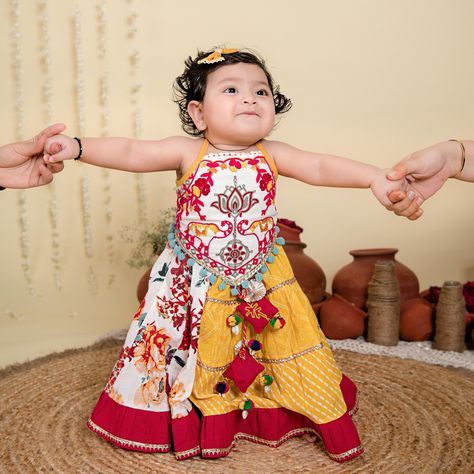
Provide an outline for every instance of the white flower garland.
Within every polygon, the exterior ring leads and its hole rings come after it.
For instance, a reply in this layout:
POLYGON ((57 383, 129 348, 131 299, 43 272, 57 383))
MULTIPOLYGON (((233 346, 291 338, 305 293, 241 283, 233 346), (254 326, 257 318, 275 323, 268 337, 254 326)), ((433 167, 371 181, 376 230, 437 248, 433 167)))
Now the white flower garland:
MULTIPOLYGON (((20 0, 11 0, 11 7, 13 20, 12 31, 13 66, 15 82, 15 104, 16 126, 16 135, 18 140, 24 139, 24 121, 23 86, 23 76, 22 57, 20 41, 21 35, 19 19, 20 15, 20 0)), ((29 232, 29 224, 25 190, 21 190, 18 194, 19 216, 21 264, 29 295, 37 297, 33 287, 31 262, 30 257, 29 232)))
MULTIPOLYGON (((51 70, 50 39, 48 29, 49 20, 48 17, 48 0, 40 0, 40 27, 43 41, 42 43, 40 56, 44 79, 42 90, 43 94, 45 122, 48 124, 52 122, 52 79, 51 70)), ((58 222, 58 211, 55 180, 49 186, 49 213, 51 229, 51 260, 53 264, 53 275, 54 283, 57 289, 61 290, 62 286, 61 277, 60 242, 58 222)))
MULTIPOLYGON (((81 12, 76 5, 74 16, 75 38, 74 42, 75 50, 76 66, 75 70, 76 76, 76 96, 78 119, 78 124, 79 136, 83 136, 85 129, 85 111, 84 88, 83 56, 81 32, 81 12)), ((90 261, 94 255, 91 222, 89 180, 86 167, 84 166, 81 181, 82 207, 84 239, 84 248, 86 257, 90 261)), ((88 276, 87 275, 89 289, 92 294, 97 294, 97 285, 95 275, 91 263, 89 263, 88 276)))
MULTIPOLYGON (((142 88, 142 83, 138 81, 141 59, 139 51, 136 45, 136 38, 138 31, 138 14, 133 4, 133 0, 129 0, 131 5, 131 12, 128 20, 129 28, 129 32, 128 36, 132 42, 132 53, 130 57, 131 73, 134 80, 131 90, 131 97, 133 124, 133 134, 136 139, 142 137, 142 115, 140 107, 140 92, 142 88)), ((140 173, 136 175, 136 186, 138 209, 138 221, 140 226, 146 227, 147 217, 146 192, 144 175, 140 173)))
MULTIPOLYGON (((106 4, 105 0, 100 0, 98 7, 98 56, 102 68, 102 72, 99 80, 100 92, 100 103, 102 111, 102 136, 107 136, 109 132, 109 118, 110 114, 109 101, 109 91, 108 76, 106 68, 106 55, 107 51, 106 44, 107 23, 106 10, 106 4)), ((106 234, 106 251, 110 265, 114 264, 114 234, 112 230, 112 219, 110 170, 103 168, 102 175, 104 183, 103 187, 104 199, 103 203, 104 205, 106 225, 107 229, 106 234)), ((108 284, 109 289, 112 285, 116 275, 111 271, 109 275, 108 284)))

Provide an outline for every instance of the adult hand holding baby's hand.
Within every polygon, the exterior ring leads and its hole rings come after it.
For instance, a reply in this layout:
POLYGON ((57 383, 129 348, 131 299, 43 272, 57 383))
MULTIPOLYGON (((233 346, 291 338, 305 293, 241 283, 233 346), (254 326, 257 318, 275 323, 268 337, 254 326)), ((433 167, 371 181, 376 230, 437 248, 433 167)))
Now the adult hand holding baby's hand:
POLYGON ((405 177, 408 183, 405 189, 400 189, 390 193, 388 197, 392 203, 386 209, 393 211, 396 215, 404 216, 411 220, 415 220, 421 216, 423 212, 419 206, 428 198, 438 191, 449 177, 454 174, 444 152, 445 147, 453 147, 452 143, 447 142, 417 151, 407 156, 393 167, 387 174, 387 178, 391 180, 398 180, 405 177))
POLYGON ((387 177, 391 170, 380 170, 374 178, 370 186, 374 195, 385 208, 392 211, 398 215, 402 215, 411 219, 419 217, 422 213, 420 206, 423 200, 418 198, 410 188, 410 183, 406 177, 402 175, 401 177, 395 180, 393 177, 390 181, 387 177), (403 199, 403 205, 399 204, 403 199), (393 206, 397 206, 396 210, 393 206))
POLYGON ((78 140, 75 139, 66 135, 55 135, 47 140, 45 144, 43 158, 46 163, 53 163, 75 158, 79 157, 81 151, 78 140))

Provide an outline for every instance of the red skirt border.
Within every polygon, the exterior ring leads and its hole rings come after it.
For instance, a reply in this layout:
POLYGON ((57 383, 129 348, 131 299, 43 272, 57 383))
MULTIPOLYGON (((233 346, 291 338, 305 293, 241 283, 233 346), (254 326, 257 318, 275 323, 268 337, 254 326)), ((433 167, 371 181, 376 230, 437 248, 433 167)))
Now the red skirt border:
POLYGON ((340 418, 331 422, 317 425, 303 415, 281 408, 270 409, 256 408, 250 410, 247 420, 242 419, 240 409, 225 414, 201 417, 193 410, 184 418, 171 419, 170 412, 153 412, 131 408, 117 403, 103 392, 87 424, 89 429, 105 440, 120 448, 143 452, 158 452, 165 453, 173 451, 178 461, 200 455, 204 458, 217 458, 227 456, 240 439, 276 448, 291 438, 312 433, 322 440, 328 456, 336 462, 344 462, 359 456, 363 451, 357 431, 352 421, 352 415, 357 412, 357 391, 352 381, 343 375, 341 387, 347 406, 347 412, 340 418))

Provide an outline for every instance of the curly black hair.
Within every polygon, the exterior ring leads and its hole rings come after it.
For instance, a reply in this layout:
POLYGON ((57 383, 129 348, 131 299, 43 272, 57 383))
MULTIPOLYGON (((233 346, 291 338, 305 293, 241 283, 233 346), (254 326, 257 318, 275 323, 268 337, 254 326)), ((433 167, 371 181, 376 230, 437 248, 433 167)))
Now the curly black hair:
POLYGON ((177 77, 173 85, 174 95, 174 102, 179 106, 179 114, 182 124, 183 130, 188 134, 194 136, 203 136, 203 131, 198 130, 188 112, 187 108, 189 103, 194 100, 200 102, 203 100, 206 89, 207 77, 210 73, 223 66, 241 63, 254 64, 258 65, 264 72, 267 78, 273 96, 276 114, 281 114, 288 111, 292 105, 291 100, 281 93, 278 86, 274 84, 273 78, 267 69, 264 60, 252 52, 240 50, 234 53, 227 54, 223 54, 224 61, 217 62, 213 64, 199 64, 198 61, 210 55, 214 50, 209 51, 199 51, 195 58, 189 56, 185 62, 185 69, 183 73, 177 77))

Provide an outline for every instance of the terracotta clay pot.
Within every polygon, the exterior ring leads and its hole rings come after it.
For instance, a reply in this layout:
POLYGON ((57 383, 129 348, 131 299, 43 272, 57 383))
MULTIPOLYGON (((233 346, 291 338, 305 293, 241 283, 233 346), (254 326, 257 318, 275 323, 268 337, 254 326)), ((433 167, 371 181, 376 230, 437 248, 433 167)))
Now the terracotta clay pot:
POLYGON ((298 226, 289 226, 278 220, 278 225, 280 229, 279 235, 285 239, 284 249, 293 270, 296 279, 309 300, 313 307, 325 299, 326 295, 326 277, 320 266, 310 257, 303 252, 307 245, 301 241, 300 236, 302 229, 298 226))
POLYGON ((149 268, 142 276, 139 281, 137 287, 136 293, 138 301, 142 302, 142 300, 145 296, 148 290, 149 281, 151 270, 153 268, 149 268))
POLYGON ((399 249, 391 248, 378 248, 376 249, 369 249, 353 250, 348 253, 354 257, 354 261, 343 267, 338 271, 333 280, 332 291, 339 294, 355 304, 360 308, 366 309, 367 289, 369 281, 373 275, 375 262, 382 260, 395 261, 395 269, 400 288, 401 303, 410 299, 418 297, 419 293, 419 283, 415 273, 395 259, 395 255, 399 249))
POLYGON ((474 313, 466 313, 465 318, 466 337, 465 338, 466 342, 470 342, 474 344, 474 313))
POLYGON ((321 328, 326 337, 333 339, 340 339, 355 338, 362 335, 364 331, 364 321, 367 316, 365 312, 349 301, 338 294, 334 294, 330 299, 322 304, 319 310, 319 319, 321 328))
POLYGON ((400 313, 400 339, 407 341, 419 341, 432 340, 434 333, 435 306, 422 298, 414 298, 404 302, 401 306, 400 313))

